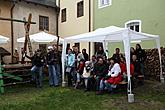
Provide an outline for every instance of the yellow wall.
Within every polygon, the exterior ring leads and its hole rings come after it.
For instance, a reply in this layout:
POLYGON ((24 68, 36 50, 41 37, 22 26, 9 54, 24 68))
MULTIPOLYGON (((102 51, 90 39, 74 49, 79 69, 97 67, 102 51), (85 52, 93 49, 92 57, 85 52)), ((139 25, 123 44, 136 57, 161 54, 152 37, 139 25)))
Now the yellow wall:
MULTIPOLYGON (((59 33, 60 37, 64 37, 63 38, 70 36, 79 34, 89 32, 89 0, 84 0, 82 1, 84 1, 84 16, 77 18, 77 3, 82 0, 67 0, 61 0, 60 7, 61 10, 65 8, 66 8, 66 14, 67 12, 66 17, 67 15, 66 20, 66 22, 61 22, 61 12, 60 10, 59 25, 59 33)), ((80 46, 80 51, 84 48, 86 48, 87 49, 87 53, 88 53, 88 43, 81 43, 80 46)), ((93 25, 92 24, 93 22, 91 21, 91 29, 94 27, 92 27, 93 25)), ((92 15, 94 14, 91 14, 91 19, 92 21, 92 15)), ((91 10, 93 6, 91 5, 92 6, 91 8, 91 10)), ((91 0, 92 3, 93 0, 91 0)), ((90 11, 93 12, 92 10, 90 11)))
MULTIPOLYGON (((11 22, 9 21, 4 21, 0 20, 0 35, 4 35, 3 36, 11 38, 11 22)), ((10 10, 11 6, 10 2, 4 1, 1 0, 0 3, 0 17, 10 18, 10 10)), ((0 47, 2 47, 6 49, 7 51, 11 52, 11 39, 10 42, 6 44, 0 44, 0 47)), ((12 58, 9 56, 6 57, 4 57, 4 61, 10 62, 6 60, 12 58)))

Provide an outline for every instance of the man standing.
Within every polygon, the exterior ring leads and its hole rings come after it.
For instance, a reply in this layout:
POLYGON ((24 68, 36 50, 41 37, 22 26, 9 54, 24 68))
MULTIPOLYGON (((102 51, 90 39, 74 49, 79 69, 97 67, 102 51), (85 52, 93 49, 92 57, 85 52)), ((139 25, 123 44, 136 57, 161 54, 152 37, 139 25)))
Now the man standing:
POLYGON ((54 57, 53 47, 51 46, 48 47, 48 52, 46 57, 47 61, 49 76, 49 84, 50 86, 54 86, 54 87, 58 86, 58 81, 57 76, 56 72, 57 74, 54 64, 55 63, 54 60, 55 55, 54 57))

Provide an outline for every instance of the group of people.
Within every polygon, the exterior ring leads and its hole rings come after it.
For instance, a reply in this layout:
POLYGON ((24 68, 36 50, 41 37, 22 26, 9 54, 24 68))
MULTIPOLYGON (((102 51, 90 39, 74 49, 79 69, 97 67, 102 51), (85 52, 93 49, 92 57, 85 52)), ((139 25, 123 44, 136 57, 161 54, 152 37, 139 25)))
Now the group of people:
MULTIPOLYGON (((74 87, 75 89, 79 88, 83 86, 85 87, 85 91, 94 90, 92 89, 96 90, 97 95, 98 94, 102 94, 104 90, 105 91, 112 93, 119 83, 120 82, 124 80, 127 81, 127 74, 126 63, 124 55, 120 53, 120 49, 118 48, 115 49, 115 52, 111 58, 107 58, 106 54, 101 46, 99 48, 95 55, 94 54, 90 60, 89 57, 87 53, 86 54, 86 49, 83 49, 81 53, 80 51, 79 53, 78 48, 79 47, 73 46, 71 50, 70 47, 67 52, 68 53, 65 60, 65 72, 67 76, 68 82, 68 86, 74 87)), ((146 56, 145 51, 141 48, 140 44, 136 44, 136 48, 135 50, 132 46, 130 50, 131 57, 130 61, 131 61, 130 65, 130 69, 131 77, 139 78, 138 77, 138 75, 144 75, 144 62, 146 58, 146 56)))
POLYGON ((57 46, 55 45, 51 46, 48 46, 48 52, 45 54, 42 53, 42 50, 38 49, 37 49, 32 57, 29 57, 26 53, 25 51, 25 57, 29 58, 32 62, 32 66, 31 70, 32 76, 32 81, 35 81, 36 82, 36 86, 40 88, 43 86, 43 74, 44 76, 43 71, 45 66, 49 67, 48 68, 49 78, 49 85, 52 87, 56 87, 60 85, 61 83, 61 76, 62 78, 61 73, 61 51, 58 51, 61 49, 57 49, 57 46))

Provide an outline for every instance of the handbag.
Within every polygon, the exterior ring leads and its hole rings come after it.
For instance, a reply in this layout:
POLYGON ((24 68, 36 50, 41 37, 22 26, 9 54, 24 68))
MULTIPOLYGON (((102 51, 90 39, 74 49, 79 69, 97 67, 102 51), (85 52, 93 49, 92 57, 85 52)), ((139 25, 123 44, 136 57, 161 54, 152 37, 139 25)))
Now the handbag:
POLYGON ((67 73, 70 73, 72 68, 71 67, 67 67, 66 70, 67 73))

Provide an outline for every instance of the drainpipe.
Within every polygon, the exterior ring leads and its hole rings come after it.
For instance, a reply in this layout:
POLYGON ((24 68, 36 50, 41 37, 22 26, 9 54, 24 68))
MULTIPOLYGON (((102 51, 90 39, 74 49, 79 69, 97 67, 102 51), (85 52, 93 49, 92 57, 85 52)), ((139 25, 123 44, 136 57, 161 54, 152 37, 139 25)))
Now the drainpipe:
MULTIPOLYGON (((89 0, 89 32, 91 32, 91 0, 89 0)), ((91 51, 91 42, 89 42, 89 57, 90 59, 91 51)))
MULTIPOLYGON (((12 64, 13 62, 13 55, 14 51, 13 53, 14 48, 13 50, 14 46, 14 34, 13 25, 13 21, 11 20, 11 54, 12 64)), ((13 0, 11 10, 10 8, 10 13, 11 19, 14 19, 13 18, 13 12, 15 5, 15 0, 13 0)))
MULTIPOLYGON (((58 1, 58 5, 55 10, 56 12, 56 18, 57 16, 56 21, 56 28, 57 42, 57 49, 58 51, 59 38, 59 20, 60 6, 60 0, 58 1)), ((56 4, 57 6, 57 3, 56 4)))

